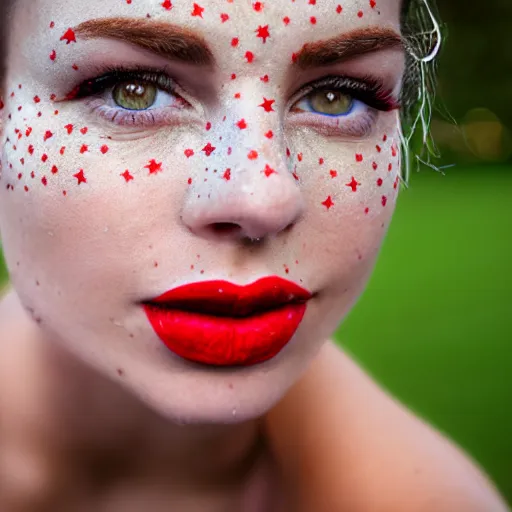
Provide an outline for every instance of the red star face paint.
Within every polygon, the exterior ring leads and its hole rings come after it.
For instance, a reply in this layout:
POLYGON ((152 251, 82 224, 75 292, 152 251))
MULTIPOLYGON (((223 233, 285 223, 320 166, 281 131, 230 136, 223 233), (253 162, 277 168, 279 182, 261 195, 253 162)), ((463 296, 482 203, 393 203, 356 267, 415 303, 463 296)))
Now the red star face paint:
POLYGON ((400 0, 297 1, 259 2, 248 0, 213 1, 93 0, 79 4, 71 0, 35 0, 36 7, 16 11, 0 109, 1 122, 0 230, 15 289, 41 328, 57 334, 73 353, 105 374, 118 378, 117 368, 122 367, 124 384, 169 415, 224 420, 237 403, 239 420, 268 410, 314 357, 319 347, 343 319, 366 284, 393 212, 400 184, 400 95, 405 61, 399 22, 400 0))

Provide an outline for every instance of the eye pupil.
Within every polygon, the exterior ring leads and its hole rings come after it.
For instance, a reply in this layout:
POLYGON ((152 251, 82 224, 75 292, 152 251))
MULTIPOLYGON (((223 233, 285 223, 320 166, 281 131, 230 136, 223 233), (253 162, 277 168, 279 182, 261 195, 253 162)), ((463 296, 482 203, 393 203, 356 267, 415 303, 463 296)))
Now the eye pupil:
POLYGON ((113 91, 113 97, 117 105, 128 110, 145 110, 151 107, 155 102, 158 88, 154 85, 149 83, 138 82, 131 80, 133 81, 117 84, 113 91))

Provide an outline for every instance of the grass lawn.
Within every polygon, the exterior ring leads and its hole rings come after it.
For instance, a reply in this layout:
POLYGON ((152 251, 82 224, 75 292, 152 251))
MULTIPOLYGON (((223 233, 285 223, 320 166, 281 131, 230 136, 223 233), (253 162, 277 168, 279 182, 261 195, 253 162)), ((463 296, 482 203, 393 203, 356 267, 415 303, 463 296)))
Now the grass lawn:
MULTIPOLYGON (((512 502, 512 273, 509 269, 512 251, 512 168, 480 168, 471 169, 448 169, 445 177, 428 169, 412 176, 410 189, 402 193, 394 220, 369 288, 338 332, 337 339, 387 388, 410 407, 453 438, 477 460, 492 477, 508 500, 512 502)), ((0 268, 0 284, 5 275, 0 268)))
POLYGON ((470 169, 447 168, 445 177, 428 169, 412 175, 410 189, 402 193, 394 220, 369 287, 336 335, 336 339, 386 387, 411 408, 454 439, 480 463, 491 476, 507 499, 512 503, 512 273, 510 269, 512 249, 512 168, 479 168, 470 169))

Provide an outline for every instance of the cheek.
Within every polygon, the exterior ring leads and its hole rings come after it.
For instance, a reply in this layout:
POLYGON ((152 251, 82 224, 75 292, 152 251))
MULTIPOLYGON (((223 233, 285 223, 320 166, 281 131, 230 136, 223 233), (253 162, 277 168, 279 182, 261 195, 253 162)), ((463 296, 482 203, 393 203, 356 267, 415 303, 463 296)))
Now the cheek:
POLYGON ((290 134, 289 160, 294 173, 301 184, 309 206, 306 220, 302 232, 304 243, 303 260, 312 262, 322 273, 325 268, 325 285, 345 289, 350 286, 355 294, 360 291, 373 267, 377 255, 393 214, 400 186, 400 136, 398 128, 398 113, 389 113, 382 116, 371 137, 364 141, 356 142, 335 142, 326 138, 309 139, 311 132, 301 132, 290 134))
POLYGON ((310 205, 311 219, 325 230, 335 226, 342 237, 350 233, 353 239, 357 238, 357 232, 365 232, 367 227, 385 224, 391 217, 399 190, 401 161, 400 148, 400 133, 398 127, 398 113, 392 112, 381 115, 380 120, 374 128, 372 136, 360 142, 334 140, 326 137, 312 136, 310 132, 299 132, 289 135, 290 145, 287 149, 287 157, 296 179, 301 184, 310 205))

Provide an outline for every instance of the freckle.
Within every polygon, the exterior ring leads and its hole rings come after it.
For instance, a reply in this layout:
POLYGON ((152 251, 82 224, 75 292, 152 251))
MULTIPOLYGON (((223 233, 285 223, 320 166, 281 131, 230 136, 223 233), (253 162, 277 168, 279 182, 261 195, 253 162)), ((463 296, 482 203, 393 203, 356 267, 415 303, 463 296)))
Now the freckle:
POLYGON ((332 200, 331 196, 328 196, 326 200, 324 202, 320 203, 327 208, 328 211, 334 204, 332 200))
POLYGON ((160 265, 159 264, 156 260, 154 263, 154 267, 156 268, 160 265))
POLYGON ((124 172, 120 174, 125 180, 126 184, 127 183, 132 180, 134 180, 134 178, 129 171, 130 170, 125 170, 124 172))
POLYGON ((75 34, 72 28, 69 28, 63 35, 60 39, 61 41, 65 40, 66 41, 66 45, 70 44, 71 42, 75 42, 76 44, 76 39, 75 34))
POLYGON ((232 383, 229 383, 228 385, 229 389, 233 389, 233 387, 234 387, 232 383))
POLYGON ((124 374, 124 370, 120 368, 117 369, 117 373, 119 376, 123 376, 124 374))

